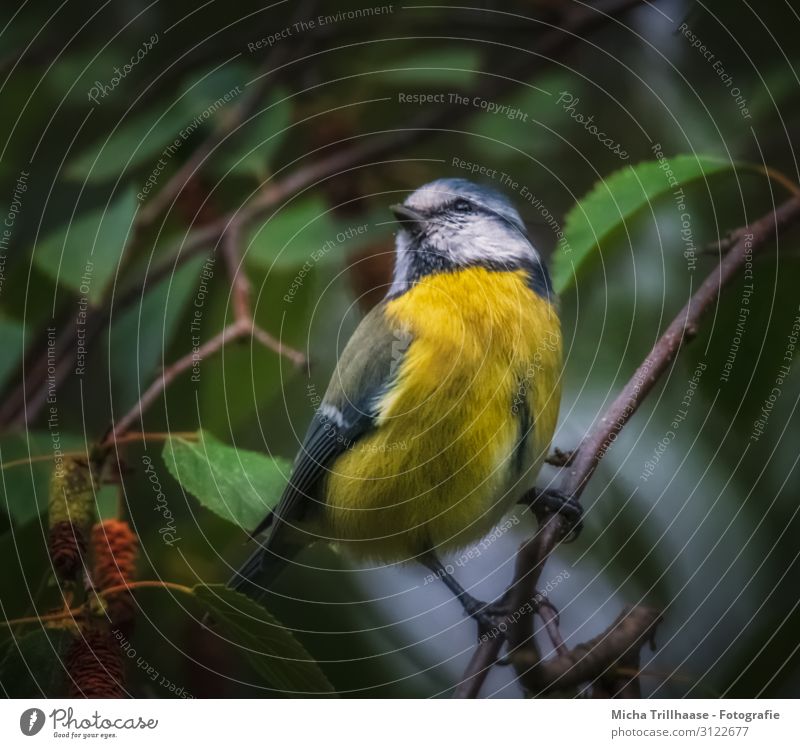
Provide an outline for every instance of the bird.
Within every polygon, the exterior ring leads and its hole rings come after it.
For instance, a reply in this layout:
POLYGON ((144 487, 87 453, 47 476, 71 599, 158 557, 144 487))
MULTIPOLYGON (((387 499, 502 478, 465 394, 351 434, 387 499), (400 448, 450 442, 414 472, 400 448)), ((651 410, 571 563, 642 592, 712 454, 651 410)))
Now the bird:
POLYGON ((275 509, 250 533, 259 545, 228 583, 234 589, 256 596, 269 590, 285 567, 305 546, 322 541, 338 545, 357 560, 381 563, 420 562, 443 581, 484 632, 503 611, 502 600, 487 604, 471 596, 441 562, 442 555, 470 547, 492 530, 519 501, 541 510, 563 512, 577 533, 582 509, 575 499, 533 485, 552 440, 559 412, 562 364, 562 338, 556 299, 546 266, 513 203, 497 188, 447 176, 421 186, 391 209, 397 222, 394 274, 384 299, 365 315, 343 350, 325 394, 310 423, 286 487, 275 509))

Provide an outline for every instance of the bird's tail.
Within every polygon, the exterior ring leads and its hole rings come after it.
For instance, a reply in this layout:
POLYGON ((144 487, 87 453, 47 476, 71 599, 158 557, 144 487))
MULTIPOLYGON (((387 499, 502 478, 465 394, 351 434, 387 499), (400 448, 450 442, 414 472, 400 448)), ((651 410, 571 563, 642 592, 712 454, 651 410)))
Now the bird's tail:
POLYGON ((262 541, 256 549, 230 579, 227 584, 229 588, 243 593, 254 599, 258 599, 262 597, 271 589, 278 578, 303 546, 299 544, 280 543, 278 548, 274 536, 266 542, 262 541))
MULTIPOLYGON (((282 572, 300 550, 300 546, 288 553, 277 553, 270 547, 272 543, 262 541, 256 549, 233 575, 227 583, 227 587, 243 594, 256 601, 260 600, 266 596, 282 572)), ((207 612, 202 616, 201 623, 206 629, 212 629, 215 624, 213 616, 207 612)))

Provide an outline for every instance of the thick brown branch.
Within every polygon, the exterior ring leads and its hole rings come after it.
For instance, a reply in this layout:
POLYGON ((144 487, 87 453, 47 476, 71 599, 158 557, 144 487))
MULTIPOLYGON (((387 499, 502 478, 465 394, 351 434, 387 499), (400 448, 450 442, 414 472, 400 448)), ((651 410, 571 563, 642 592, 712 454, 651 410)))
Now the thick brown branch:
POLYGON ((453 698, 461 699, 468 698, 477 698, 481 688, 489 671, 496 663, 505 640, 501 635, 481 642, 475 651, 463 676, 461 681, 457 686, 453 694, 453 698))
MULTIPOLYGON (((784 228, 797 221, 800 216, 800 198, 794 197, 750 225, 733 231, 734 244, 663 333, 643 363, 600 419, 593 425, 574 454, 570 467, 565 469, 559 492, 576 498, 581 495, 597 466, 620 431, 633 415, 677 354, 682 344, 694 336, 705 313, 715 305, 722 289, 738 274, 747 258, 784 228)), ((567 522, 560 514, 540 521, 540 529, 532 539, 522 544, 518 553, 514 580, 510 588, 513 611, 536 597, 536 586, 544 563, 568 530, 567 522)), ((562 657, 555 658, 562 663, 548 670, 550 661, 540 662, 539 651, 533 640, 533 625, 529 615, 508 621, 507 636, 510 649, 518 657, 524 652, 529 668, 543 674, 540 683, 550 683, 554 674, 565 662, 562 657)), ((469 676, 469 689, 459 687, 453 696, 464 697, 476 696, 490 669, 487 663, 501 651, 503 634, 499 634, 489 642, 480 642, 466 671, 469 676)), ((603 673, 581 665, 577 672, 587 676, 584 681, 600 677, 603 673)), ((633 694, 639 689, 634 677, 624 684, 624 694, 633 694)), ((603 659, 589 658, 596 668, 603 659)), ((587 651, 576 646, 572 654, 587 651)), ((570 678, 570 683, 575 684, 579 680, 570 678)))
POLYGON ((652 642, 656 627, 663 620, 660 612, 650 608, 638 606, 624 610, 610 627, 600 635, 568 651, 563 655, 537 662, 526 649, 511 657, 520 672, 520 679, 526 690, 535 695, 542 695, 554 691, 568 691, 576 688, 582 684, 602 677, 633 653, 637 654, 645 643, 652 642))

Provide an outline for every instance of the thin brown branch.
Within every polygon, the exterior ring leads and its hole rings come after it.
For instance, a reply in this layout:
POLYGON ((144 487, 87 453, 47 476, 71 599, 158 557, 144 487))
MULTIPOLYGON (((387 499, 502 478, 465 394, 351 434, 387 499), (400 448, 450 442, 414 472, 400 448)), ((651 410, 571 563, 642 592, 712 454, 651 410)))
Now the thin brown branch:
MULTIPOLYGON (((565 469, 559 490, 565 496, 580 497, 598 464, 623 428, 653 388, 685 342, 696 335, 702 318, 716 303, 722 290, 739 272, 748 258, 782 229, 796 222, 800 217, 800 197, 793 197, 755 222, 731 233, 734 239, 733 245, 670 324, 635 373, 600 419, 594 423, 576 451, 570 467, 565 469)), ((555 687, 557 681, 559 688, 599 678, 609 666, 608 653, 617 653, 617 661, 628 649, 619 650, 620 637, 616 634, 597 654, 586 648, 593 642, 577 646, 566 660, 564 654, 552 660, 542 661, 533 636, 533 623, 528 615, 507 621, 507 633, 479 643, 465 674, 469 676, 469 689, 458 687, 454 697, 476 697, 491 667, 487 663, 495 661, 506 637, 521 679, 532 690, 546 691, 555 687), (581 677, 566 676, 566 663, 581 677), (577 653, 587 658, 588 665, 575 658, 577 653), (519 673, 520 662, 527 669, 519 673)), ((528 600, 535 599, 536 587, 544 564, 569 528, 562 515, 540 518, 540 528, 532 538, 521 545, 517 558, 514 579, 510 587, 511 609, 516 610, 528 600)), ((628 621, 643 621, 641 609, 634 609, 615 622, 626 634, 631 634, 628 621)), ((638 682, 632 677, 622 688, 623 695, 630 695, 638 691, 638 682)), ((630 660, 619 663, 629 667, 630 660)))
POLYGON ((592 683, 591 694, 592 698, 619 699, 641 699, 641 688, 639 679, 642 674, 640 670, 640 648, 630 648, 614 665, 592 683))
POLYGON ((231 223, 228 227, 223 238, 222 250, 232 284, 231 289, 233 311, 235 320, 239 322, 252 319, 250 303, 251 289, 249 280, 243 269, 239 247, 241 228, 237 220, 231 223))
POLYGON ((307 363, 308 359, 302 352, 286 345, 266 331, 258 326, 253 322, 250 329, 251 336, 268 349, 273 351, 293 362, 298 367, 307 363))
POLYGON ((204 359, 218 352, 227 342, 240 338, 250 332, 250 325, 245 320, 245 324, 234 322, 202 345, 198 349, 187 354, 162 370, 161 374, 154 381, 142 394, 139 400, 123 417, 116 421, 115 425, 103 441, 105 447, 117 443, 120 439, 136 422, 140 421, 143 415, 156 401, 160 395, 176 378, 196 365, 204 359))
POLYGON ((487 675, 491 669, 496 663, 504 643, 504 637, 498 635, 487 640, 482 640, 476 649, 460 682, 453 693, 453 698, 461 699, 470 698, 477 698, 487 675))
POLYGON ((63 610, 59 612, 37 616, 37 615, 14 619, 6 620, 0 620, 0 626, 9 628, 20 625, 24 625, 50 623, 65 620, 73 620, 80 617, 84 612, 84 607, 80 606, 79 608, 63 610))
POLYGON ((567 648, 560 631, 558 613, 554 606, 546 601, 540 601, 537 607, 537 611, 552 645, 558 655, 563 655, 567 653, 567 648))
POLYGON ((251 309, 251 285, 242 267, 240 250, 241 226, 240 221, 231 221, 223 237, 222 251, 231 280, 231 293, 234 316, 234 322, 204 344, 166 367, 142 395, 134 407, 118 420, 102 443, 106 446, 121 443, 125 434, 143 415, 146 410, 153 405, 159 396, 178 376, 195 367, 204 359, 220 351, 227 342, 247 336, 251 337, 269 349, 288 358, 298 367, 307 361, 303 353, 286 345, 255 324, 251 309))
MULTIPOLYGON (((561 517, 557 515, 552 515, 543 519, 538 530, 532 537, 521 544, 516 556, 514 579, 509 589, 509 603, 512 611, 524 610, 529 602, 536 599, 536 589, 551 549, 557 545, 562 533, 561 517)), ((534 624, 533 615, 519 617, 516 622, 511 621, 508 630, 507 638, 510 656, 522 648, 532 648, 538 653, 534 635, 534 624)))

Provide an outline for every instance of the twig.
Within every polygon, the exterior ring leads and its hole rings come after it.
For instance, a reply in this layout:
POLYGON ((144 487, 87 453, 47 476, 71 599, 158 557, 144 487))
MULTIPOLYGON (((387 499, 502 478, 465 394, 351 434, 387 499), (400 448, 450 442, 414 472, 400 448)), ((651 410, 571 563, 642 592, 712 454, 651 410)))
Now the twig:
POLYGON ((487 674, 496 663, 504 643, 504 638, 498 635, 486 641, 482 641, 476 649, 462 677, 453 694, 454 699, 477 698, 487 674))
POLYGON ((558 447, 554 447, 552 452, 545 460, 546 463, 552 466, 559 467, 567 467, 571 465, 576 455, 576 450, 562 450, 558 447))
POLYGON ((133 408, 117 421, 103 441, 103 445, 120 444, 123 436, 137 420, 141 419, 145 411, 152 406, 160 394, 181 374, 198 365, 204 359, 220 351, 228 341, 250 336, 269 349, 288 358, 298 367, 307 361, 303 353, 284 344, 256 325, 252 317, 250 298, 251 289, 249 281, 241 267, 239 243, 240 239, 240 221, 233 221, 229 225, 223 238, 222 250, 231 279, 231 291, 234 314, 234 322, 197 349, 187 354, 164 369, 151 385, 147 388, 133 408))
POLYGON ((245 324, 235 322, 228 326, 197 349, 187 354, 162 370, 161 374, 154 381, 142 394, 139 400, 123 417, 119 419, 103 441, 104 446, 118 443, 123 434, 134 425, 153 404, 166 387, 180 375, 190 369, 204 359, 218 352, 227 342, 240 338, 250 332, 250 325, 245 320, 245 324))
POLYGON ((560 631, 559 626, 559 616, 554 606, 546 601, 540 601, 537 607, 537 611, 554 649, 558 655, 563 655, 567 653, 567 648, 560 631))
POLYGON ((37 615, 14 619, 6 620, 0 620, 0 626, 9 628, 20 625, 24 625, 53 622, 61 620, 74 619, 81 616, 84 612, 84 606, 77 608, 64 610, 54 613, 42 615, 37 615))
POLYGON ((250 298, 251 289, 249 280, 242 269, 239 251, 240 231, 240 225, 237 221, 230 224, 223 238, 222 250, 232 285, 231 292, 234 317, 237 322, 251 319, 250 298))
MULTIPOLYGON (((78 459, 87 457, 87 448, 82 449, 84 450, 61 452, 57 455, 53 453, 42 454, 11 460, 0 464, 0 471, 4 471, 10 468, 42 462, 53 461, 58 457, 68 459, 74 458, 78 459)), ((125 434, 117 439, 116 443, 121 444, 142 441, 164 441, 168 439, 178 437, 189 440, 198 438, 196 432, 134 432, 125 434)))
MULTIPOLYGON (((723 287, 734 278, 748 257, 780 231, 800 218, 800 197, 793 197, 755 222, 733 232, 734 244, 670 324, 635 373, 600 419, 594 423, 574 454, 572 465, 566 469, 559 490, 563 495, 579 498, 609 447, 666 370, 684 342, 695 336, 702 318, 716 302, 723 287)), ((594 665, 592 669, 576 660, 570 665, 581 678, 566 677, 564 656, 542 662, 533 638, 533 625, 529 615, 506 621, 508 644, 521 678, 531 690, 547 690, 568 683, 572 685, 599 677, 603 673, 596 670, 613 653, 618 660, 627 650, 618 651, 619 639, 609 633, 587 644, 574 648, 570 656, 580 652, 594 665)), ((516 610, 528 600, 534 599, 536 586, 544 564, 569 528, 566 520, 559 514, 540 520, 540 528, 532 539, 522 544, 517 556, 514 580, 510 587, 511 609, 516 610)), ((480 642, 465 672, 464 680, 469 679, 469 687, 457 687, 453 697, 475 697, 503 646, 501 633, 488 642, 480 642)), ((632 635, 629 626, 642 625, 651 619, 634 609, 615 623, 625 620, 626 636, 632 635)), ((620 695, 631 695, 639 688, 632 678, 620 695)), ((659 618, 655 618, 651 623, 654 628, 659 618)), ((637 632, 643 636, 647 628, 637 632)))
MULTIPOLYGON (((91 603, 87 601, 76 608, 64 610, 54 613, 7 620, 0 620, 0 626, 9 628, 14 626, 53 622, 61 620, 76 619, 82 616, 90 609, 91 603)), ((102 597, 132 590, 158 588, 171 590, 189 595, 193 594, 192 588, 178 583, 156 580, 144 580, 130 582, 95 591, 98 596, 102 597)))
POLYGON ((303 353, 284 344, 269 333, 257 325, 253 317, 251 299, 251 284, 243 268, 241 246, 241 222, 235 219, 228 227, 223 238, 222 249, 231 282, 232 305, 236 322, 246 328, 249 334, 266 348, 290 360, 297 366, 303 365, 307 360, 303 353))
POLYGON ((308 363, 307 357, 301 352, 282 343, 269 333, 252 322, 249 330, 250 334, 265 347, 292 361, 298 367, 308 363))
POLYGON ((123 584, 117 585, 98 591, 99 596, 103 596, 115 594, 122 592, 140 589, 157 589, 155 588, 167 589, 187 594, 194 594, 191 587, 177 583, 158 580, 141 580, 139 581, 133 581, 123 584))

